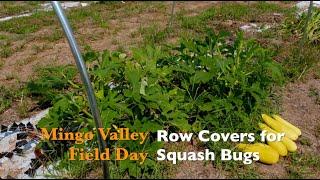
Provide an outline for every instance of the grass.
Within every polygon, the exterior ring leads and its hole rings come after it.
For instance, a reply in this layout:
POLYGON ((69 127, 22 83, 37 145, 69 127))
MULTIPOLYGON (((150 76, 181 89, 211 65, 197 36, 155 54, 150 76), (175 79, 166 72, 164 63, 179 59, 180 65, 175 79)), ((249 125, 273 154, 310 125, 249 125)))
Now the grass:
POLYGON ((302 145, 311 146, 312 144, 309 138, 305 137, 303 137, 299 139, 299 141, 302 145))
POLYGON ((303 76, 309 72, 317 69, 318 58, 320 54, 320 52, 316 46, 305 44, 302 49, 302 47, 298 44, 300 43, 298 42, 288 47, 284 47, 288 49, 283 49, 285 52, 289 51, 289 55, 283 60, 283 64, 286 68, 285 69, 287 70, 286 75, 290 80, 294 80, 301 79, 303 76))
POLYGON ((140 28, 139 31, 139 32, 142 36, 145 43, 146 44, 150 43, 150 42, 155 44, 159 43, 163 41, 167 38, 168 33, 168 29, 166 29, 162 30, 161 26, 159 24, 155 23, 153 23, 153 24, 147 27, 140 28))
POLYGON ((257 171, 255 167, 251 165, 247 165, 249 166, 246 166, 242 168, 241 169, 234 172, 236 174, 233 176, 239 179, 260 179, 261 177, 261 176, 257 171))
POLYGON ((0 70, 2 68, 5 63, 1 58, 0 61, 0 70))
POLYGON ((44 39, 50 42, 55 42, 59 40, 64 37, 64 35, 61 29, 53 29, 51 33, 47 36, 44 37, 44 39))
POLYGON ((17 78, 17 75, 13 73, 9 73, 11 74, 6 74, 5 79, 9 81, 14 79, 17 78))
POLYGON ((9 88, 4 86, 0 86, 0 114, 12 106, 12 103, 18 99, 19 99, 19 103, 17 105, 17 110, 16 108, 19 117, 21 118, 25 118, 27 117, 29 113, 30 101, 27 101, 25 96, 23 95, 25 91, 23 88, 15 88, 13 87, 9 88))
POLYGON ((10 57, 13 53, 13 52, 10 41, 6 41, 2 47, 1 46, 0 52, 0 56, 1 58, 5 58, 10 57))
POLYGON ((5 40, 9 37, 7 35, 0 34, 0 40, 5 40))
POLYGON ((48 44, 43 44, 41 45, 32 45, 32 48, 31 48, 33 52, 33 55, 35 55, 44 51, 51 48, 50 47, 48 44))
MULTIPOLYGON (((134 15, 143 12, 143 11, 152 12, 164 11, 166 6, 161 3, 135 3, 129 2, 124 6, 119 2, 115 3, 105 3, 93 4, 88 7, 84 8, 75 8, 71 11, 68 10, 66 13, 70 22, 72 27, 75 29, 81 28, 84 21, 90 20, 99 27, 104 28, 108 28, 108 20, 112 18, 108 14, 119 10, 120 13, 117 14, 117 18, 121 18, 134 15)), ((58 22, 55 16, 53 11, 48 12, 44 12, 40 11, 28 17, 23 17, 14 19, 0 23, 0 31, 19 34, 28 34, 33 33, 41 29, 41 28, 55 24, 58 25, 58 22)))
POLYGON ((18 114, 20 118, 24 118, 28 117, 29 110, 30 104, 25 98, 25 95, 24 97, 22 93, 22 95, 18 105, 17 110, 18 114))
POLYGON ((13 100, 16 96, 15 91, 12 89, 10 89, 4 86, 0 86, 0 113, 1 113, 5 110, 10 107, 13 101, 13 100))
POLYGON ((34 61, 36 58, 35 56, 29 56, 24 59, 19 60, 17 63, 18 66, 23 66, 28 64, 34 61))
POLYGON ((1 31, 18 34, 28 34, 33 33, 37 31, 43 27, 58 23, 56 22, 58 21, 54 18, 53 17, 54 13, 52 12, 37 12, 32 15, 28 17, 24 17, 16 18, 15 19, 3 22, 0 23, 0 31, 1 31))
POLYGON ((13 15, 21 14, 26 12, 30 12, 40 7, 40 3, 35 1, 23 2, 11 3, 13 2, 3 1, 5 2, 1 2, 0 7, 0 17, 8 16, 13 15))
POLYGON ((288 167, 287 166, 287 170, 289 177, 287 178, 293 179, 312 178, 317 178, 317 170, 319 170, 320 168, 320 156, 315 154, 302 154, 294 153, 289 155, 289 157, 291 161, 288 167))
POLYGON ((316 127, 316 134, 315 134, 318 139, 320 136, 320 122, 316 127))
POLYGON ((96 12, 95 12, 91 15, 94 23, 96 25, 99 27, 103 28, 107 28, 109 27, 108 23, 105 16, 104 18, 101 14, 102 13, 96 12))
POLYGON ((315 88, 310 88, 309 91, 309 95, 308 93, 309 97, 314 97, 315 101, 315 105, 316 104, 320 105, 320 92, 315 88))
MULTIPOLYGON (((167 27, 164 27, 161 28, 155 24, 153 24, 148 27, 140 28, 139 31, 143 36, 144 41, 153 44, 160 44, 168 39, 168 38, 176 36, 181 37, 184 35, 193 36, 200 36, 205 33, 207 29, 224 30, 230 31, 235 31, 238 29, 232 29, 235 27, 225 27, 221 24, 227 20, 245 22, 250 23, 248 22, 264 21, 264 19, 258 19, 273 13, 281 13, 290 16, 294 15, 294 8, 287 8, 271 3, 263 2, 249 3, 251 4, 244 3, 228 2, 209 7, 204 10, 193 16, 188 15, 189 11, 183 10, 176 13, 173 22, 173 27, 169 31, 167 27)), ((269 36, 278 35, 275 33, 271 34, 269 30, 269 36)), ((133 33, 132 36, 137 36, 137 33, 133 33)))

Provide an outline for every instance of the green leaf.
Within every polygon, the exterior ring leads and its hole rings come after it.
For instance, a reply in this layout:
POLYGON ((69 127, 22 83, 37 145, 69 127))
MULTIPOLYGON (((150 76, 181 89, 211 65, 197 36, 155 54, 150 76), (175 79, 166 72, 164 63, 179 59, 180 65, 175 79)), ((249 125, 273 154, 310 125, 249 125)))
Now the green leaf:
POLYGON ((206 83, 212 79, 213 78, 213 74, 209 73, 210 72, 197 71, 194 76, 193 79, 194 77, 194 83, 198 83, 203 82, 201 83, 206 83))
POLYGON ((170 123, 175 126, 179 128, 181 130, 185 132, 189 131, 191 129, 191 125, 189 124, 187 119, 175 119, 170 122, 170 123))
POLYGON ((146 95, 145 92, 145 87, 149 84, 147 82, 147 78, 145 77, 141 79, 140 94, 145 95, 146 95))

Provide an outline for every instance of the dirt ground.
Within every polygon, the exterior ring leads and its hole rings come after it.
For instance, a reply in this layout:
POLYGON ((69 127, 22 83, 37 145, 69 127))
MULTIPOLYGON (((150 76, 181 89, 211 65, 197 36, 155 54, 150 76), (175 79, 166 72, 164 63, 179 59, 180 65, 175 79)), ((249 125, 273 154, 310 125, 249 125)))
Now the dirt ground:
MULTIPOLYGON (((3 85, 9 87, 16 87, 30 80, 35 74, 36 68, 54 65, 63 65, 74 64, 74 60, 66 39, 62 38, 55 42, 40 41, 41 37, 52 32, 55 27, 57 26, 54 25, 46 27, 32 34, 26 39, 14 41, 12 46, 15 47, 23 45, 22 49, 12 54, 10 57, 0 59, 5 62, 0 70, 0 86, 3 85), (35 51, 35 46, 44 48, 39 52, 35 51)), ((142 41, 141 37, 132 38, 132 33, 137 32, 140 27, 144 27, 153 22, 159 23, 161 26, 165 26, 168 22, 169 12, 166 14, 154 12, 146 12, 135 16, 109 21, 109 29, 103 29, 99 27, 92 27, 89 22, 83 22, 84 25, 76 31, 75 35, 81 48, 82 48, 80 40, 84 41, 94 50, 101 51, 106 49, 111 50, 115 50, 119 47, 123 47, 128 51, 129 49, 142 41), (92 38, 93 31, 98 38, 92 38), (114 41, 119 42, 119 44, 115 44, 114 41)), ((192 2, 177 3, 175 10, 177 12, 182 9, 199 12, 216 2, 192 2)), ((0 115, 0 122, 3 124, 8 124, 19 120, 17 109, 18 102, 13 102, 12 106, 0 115)), ((30 105, 30 109, 34 109, 35 104, 31 100, 30 105)), ((37 111, 33 111, 28 113, 31 115, 37 113, 37 111)), ((169 2, 167 6, 172 7, 169 2)))
MULTIPOLYGON (((75 64, 65 37, 55 42, 50 43, 39 40, 39 37, 52 32, 55 26, 53 25, 44 28, 34 33, 29 38, 13 42, 13 46, 19 46, 24 45, 22 49, 14 53, 9 58, 1 58, 4 63, 0 71, 0 85, 4 85, 9 87, 24 83, 34 76, 36 68, 50 65, 75 64), (40 52, 35 51, 34 46, 44 47, 40 52), (14 76, 14 78, 8 78, 8 76, 14 76)), ((286 119, 301 128, 302 136, 299 141, 303 140, 309 143, 298 143, 298 150, 303 153, 309 153, 320 154, 320 141, 316 138, 320 138, 320 105, 314 96, 310 96, 310 88, 320 93, 320 79, 311 76, 302 81, 288 84, 282 91, 282 110, 281 115, 286 119)), ((132 47, 141 42, 141 37, 132 37, 132 33, 138 31, 140 27, 146 26, 151 22, 156 22, 163 26, 167 24, 171 8, 167 8, 168 14, 153 12, 142 13, 138 16, 123 18, 119 20, 111 20, 109 23, 110 29, 104 29, 97 27, 90 27, 85 21, 83 26, 77 31, 76 38, 84 41, 94 49, 100 51, 106 49, 115 50, 120 46, 128 50, 132 47), (92 31, 99 37, 92 38, 92 31), (116 40, 120 44, 114 44, 116 40)), ((174 178, 224 178, 229 177, 227 173, 221 170, 215 169, 212 164, 203 165, 203 162, 182 162, 178 168, 174 178)), ((258 171, 266 178, 282 178, 287 176, 287 164, 286 160, 282 160, 278 164, 270 166, 256 163, 258 171)), ((188 10, 190 15, 195 15, 202 10, 213 5, 218 2, 185 2, 176 4, 176 13, 182 9, 188 10)), ((20 119, 17 112, 17 107, 18 101, 14 102, 12 107, 0 114, 0 120, 1 124, 7 124, 20 119)), ((30 100, 30 109, 36 107, 35 103, 30 100)), ((194 147, 188 146, 187 150, 199 150, 194 147)), ((229 21, 229 25, 235 26, 235 24, 229 21)), ((35 109, 30 115, 37 112, 35 109)), ((168 2, 167 6, 172 5, 168 2)), ((278 19, 273 20, 278 22, 278 19)))

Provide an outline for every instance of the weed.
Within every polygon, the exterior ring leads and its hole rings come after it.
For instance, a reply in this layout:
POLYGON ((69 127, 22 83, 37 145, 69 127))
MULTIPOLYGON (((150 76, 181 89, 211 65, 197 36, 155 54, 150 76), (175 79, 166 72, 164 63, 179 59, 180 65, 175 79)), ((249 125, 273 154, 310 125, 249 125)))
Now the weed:
POLYGON ((320 156, 318 155, 312 154, 314 155, 308 154, 303 154, 295 153, 291 153, 289 157, 291 161, 287 169, 289 176, 289 178, 299 179, 304 178, 312 178, 312 177, 316 178, 316 170, 320 168, 320 156))
POLYGON ((5 63, 4 60, 0 59, 0 70, 2 68, 5 63))
POLYGON ((15 48, 14 52, 18 52, 24 49, 24 48, 27 43, 27 41, 22 41, 21 43, 17 44, 16 48, 15 48))
POLYGON ((50 42, 55 42, 61 39, 62 37, 63 39, 63 34, 62 30, 58 29, 54 29, 51 34, 45 37, 45 39, 49 41, 50 42))
POLYGON ((309 146, 313 145, 312 144, 309 138, 305 137, 301 137, 303 138, 300 138, 299 142, 303 145, 309 146))
POLYGON ((8 39, 8 36, 1 34, 0 36, 0 40, 4 40, 8 39))
POLYGON ((285 21, 282 26, 283 30, 282 31, 289 34, 298 36, 298 37, 302 38, 302 37, 306 31, 306 39, 302 39, 303 41, 307 40, 308 43, 315 44, 319 43, 320 37, 320 31, 319 27, 320 21, 320 10, 316 9, 313 9, 312 14, 308 23, 306 27, 307 13, 304 12, 298 19, 296 18, 288 17, 285 21), (304 30, 305 26, 306 28, 304 33, 304 30))
POLYGON ((92 14, 92 18, 95 24, 97 24, 99 27, 104 28, 108 28, 108 24, 104 17, 102 16, 100 12, 96 12, 92 14))
POLYGON ((42 27, 54 24, 57 22, 53 15, 54 15, 54 12, 37 12, 32 15, 28 17, 22 17, 7 21, 1 22, 0 25, 0 31, 8 32, 12 33, 21 34, 26 34, 33 33, 37 31, 42 27))
POLYGON ((303 77, 307 72, 312 70, 312 69, 316 68, 317 60, 320 54, 318 48, 314 46, 305 44, 303 48, 302 48, 298 43, 293 45, 291 47, 287 47, 287 50, 291 53, 284 59, 283 64, 285 67, 286 72, 285 72, 288 79, 293 80, 299 79, 303 77))
POLYGON ((23 66, 28 64, 34 61, 35 59, 36 61, 36 57, 34 56, 28 56, 27 58, 23 59, 22 59, 19 61, 17 63, 18 66, 23 66))
POLYGON ((159 24, 157 24, 155 23, 148 27, 142 28, 139 30, 143 37, 145 43, 155 44, 160 42, 164 40, 167 36, 167 34, 168 34, 166 30, 160 30, 162 29, 159 24))
POLYGON ((33 55, 35 55, 39 53, 40 52, 42 52, 42 48, 40 46, 36 45, 32 45, 33 55))
POLYGON ((9 42, 5 43, 5 44, 1 49, 0 55, 2 58, 6 58, 10 57, 13 53, 13 51, 11 47, 11 43, 9 42))
POLYGON ((12 73, 8 74, 6 74, 5 79, 9 81, 15 79, 17 77, 16 74, 12 73))
POLYGON ((56 96, 57 96, 59 91, 62 91, 70 86, 77 88, 72 82, 72 80, 76 73, 76 69, 74 67, 70 66, 63 67, 59 66, 55 67, 49 67, 38 69, 37 75, 38 79, 32 80, 28 82, 26 88, 29 96, 39 97, 40 105, 46 104, 47 103, 53 101, 56 96))
POLYGON ((243 19, 247 20, 249 19, 249 15, 253 15, 252 14, 254 10, 247 7, 248 6, 244 4, 234 3, 229 3, 225 4, 220 7, 218 13, 217 11, 217 16, 222 19, 225 20, 229 19, 236 20, 243 20, 243 19))
POLYGON ((33 10, 38 8, 40 4, 39 2, 22 2, 16 3, 5 1, 3 2, 1 2, 0 9, 0 17, 15 15, 27 12, 29 12, 33 11, 33 10))
POLYGON ((116 50, 119 52, 123 52, 122 53, 126 51, 125 47, 121 45, 118 45, 116 50))
POLYGON ((0 86, 0 113, 1 113, 5 110, 10 107, 14 98, 14 94, 12 90, 7 88, 4 86, 0 86))
POLYGON ((119 42, 116 38, 112 38, 111 42, 113 46, 114 45, 118 45, 119 43, 119 42))
POLYGON ((316 127, 316 131, 315 134, 317 138, 320 138, 320 125, 319 123, 316 127))
POLYGON ((19 102, 17 109, 18 114, 20 118, 26 118, 28 116, 29 108, 30 104, 29 103, 25 98, 25 95, 24 97, 22 93, 22 96, 19 102))
POLYGON ((309 97, 314 97, 315 99, 315 104, 316 104, 320 105, 320 92, 315 88, 310 88, 309 91, 309 95, 308 93, 309 97))
POLYGON ((240 179, 260 179, 261 177, 259 173, 257 172, 256 168, 251 165, 250 165, 243 167, 240 171, 240 168, 237 168, 237 171, 233 172, 236 174, 234 176, 240 179))

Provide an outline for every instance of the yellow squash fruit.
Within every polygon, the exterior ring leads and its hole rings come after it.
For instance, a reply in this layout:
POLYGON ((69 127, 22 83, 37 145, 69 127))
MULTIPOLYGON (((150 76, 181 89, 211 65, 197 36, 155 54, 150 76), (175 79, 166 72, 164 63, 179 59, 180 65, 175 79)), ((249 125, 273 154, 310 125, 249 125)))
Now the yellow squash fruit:
POLYGON ((286 137, 284 137, 282 141, 282 142, 286 147, 289 152, 295 152, 297 150, 297 146, 295 142, 290 139, 286 137))
POLYGON ((301 134, 301 130, 287 121, 283 119, 283 118, 278 115, 273 115, 272 117, 279 122, 283 124, 283 125, 289 127, 287 128, 291 128, 299 137, 301 134))
POLYGON ((259 161, 264 163, 267 164, 274 164, 278 162, 279 158, 279 153, 271 147, 268 145, 260 143, 250 144, 239 143, 236 147, 240 150, 244 152, 258 152, 259 154, 259 161))
POLYGON ((270 141, 266 141, 268 142, 266 143, 278 152, 280 156, 286 156, 288 153, 288 151, 286 147, 282 142, 278 141, 273 141, 275 142, 270 141))
MULTIPOLYGON (((297 150, 297 146, 295 142, 294 142, 290 139, 287 137, 283 137, 281 141, 279 142, 282 142, 285 146, 289 152, 295 152, 297 150)), ((279 132, 277 132, 269 127, 269 126, 263 123, 259 123, 259 127, 263 130, 265 130, 269 133, 273 133, 275 134, 279 132)))
POLYGON ((284 126, 279 122, 269 116, 265 114, 262 114, 262 117, 265 123, 275 130, 279 132, 281 132, 285 133, 285 136, 293 140, 296 140, 298 137, 298 135, 291 129, 285 126, 284 126))

